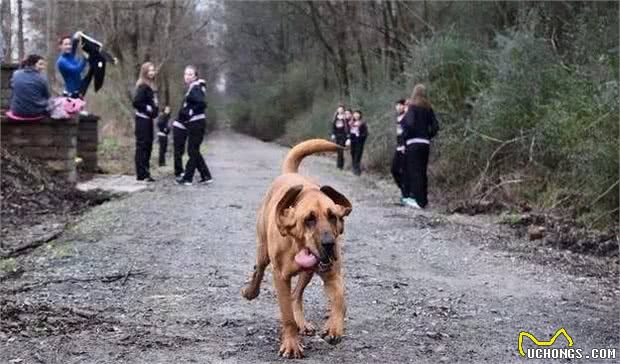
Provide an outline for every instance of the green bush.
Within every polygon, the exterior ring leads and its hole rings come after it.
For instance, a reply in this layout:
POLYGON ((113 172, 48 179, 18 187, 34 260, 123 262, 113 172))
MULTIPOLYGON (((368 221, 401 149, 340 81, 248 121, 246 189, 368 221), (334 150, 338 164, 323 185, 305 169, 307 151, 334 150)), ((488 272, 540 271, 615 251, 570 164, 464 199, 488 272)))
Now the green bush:
MULTIPOLYGON (((468 41, 453 33, 440 34, 424 39, 410 48, 411 57, 406 65, 407 88, 397 83, 374 83, 372 92, 356 84, 351 86, 351 96, 344 101, 349 106, 363 111, 370 133, 363 162, 367 168, 387 173, 394 149, 395 138, 393 102, 397 99, 409 96, 415 83, 425 83, 442 129, 433 144, 430 168, 431 190, 460 199, 498 198, 510 203, 525 201, 542 208, 567 208, 583 221, 600 226, 608 226, 618 218, 618 117, 619 111, 618 52, 603 47, 589 57, 580 57, 580 64, 568 64, 551 46, 549 42, 530 30, 514 30, 503 34, 497 34, 492 48, 468 41)), ((340 97, 332 92, 323 92, 315 77, 309 77, 312 65, 294 64, 286 73, 265 78, 251 87, 247 99, 230 103, 226 109, 235 129, 268 140, 278 138, 286 144, 293 144, 309 138, 327 138, 330 133, 330 122, 340 97)), ((370 74, 381 75, 380 65, 371 64, 370 74)))
MULTIPOLYGON (((423 83, 429 86, 429 91, 434 103, 439 106, 439 110, 444 114, 444 121, 458 120, 466 108, 468 100, 476 97, 489 81, 488 76, 489 69, 486 52, 478 45, 460 37, 453 32, 449 32, 425 39, 413 47, 406 69, 406 75, 412 85, 418 83, 423 83)), ((411 87, 406 95, 409 96, 413 87, 411 87)))
POLYGON ((269 77, 252 85, 249 90, 249 96, 242 100, 236 100, 230 104, 228 111, 232 126, 235 130, 255 136, 263 140, 270 141, 282 136, 285 132, 286 124, 297 115, 305 111, 312 106, 316 80, 311 77, 312 67, 302 64, 296 64, 289 67, 288 72, 281 75, 269 77))

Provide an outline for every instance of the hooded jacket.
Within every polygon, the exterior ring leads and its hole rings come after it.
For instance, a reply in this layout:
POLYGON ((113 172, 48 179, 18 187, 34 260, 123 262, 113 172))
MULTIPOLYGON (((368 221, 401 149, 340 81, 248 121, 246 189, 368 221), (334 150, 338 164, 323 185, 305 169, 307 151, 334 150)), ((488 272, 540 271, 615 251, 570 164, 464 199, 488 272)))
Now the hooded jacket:
POLYGON ((206 81, 202 79, 198 79, 190 84, 184 98, 183 104, 178 113, 177 121, 183 124, 193 121, 204 119, 206 119, 206 110, 207 106, 206 97, 206 81))

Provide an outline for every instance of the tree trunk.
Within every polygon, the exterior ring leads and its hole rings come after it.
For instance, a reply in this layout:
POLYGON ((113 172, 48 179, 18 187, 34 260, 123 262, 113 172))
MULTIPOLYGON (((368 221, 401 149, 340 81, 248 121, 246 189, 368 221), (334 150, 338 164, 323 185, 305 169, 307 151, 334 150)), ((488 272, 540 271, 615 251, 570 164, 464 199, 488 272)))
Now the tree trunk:
POLYGON ((328 63, 327 54, 324 50, 322 53, 323 57, 322 58, 322 82, 324 91, 327 91, 329 87, 329 80, 327 72, 328 70, 328 63))
POLYGON ((157 26, 159 22, 159 9, 160 8, 156 7, 151 26, 149 34, 148 48, 147 46, 144 57, 145 61, 153 61, 153 56, 152 52, 157 48, 156 39, 156 35, 158 32, 157 26))
POLYGON ((2 26, 1 30, 4 36, 4 46, 5 62, 11 62, 13 58, 12 35, 12 21, 13 17, 10 0, 2 0, 0 6, 2 26))
POLYGON ((360 64, 363 80, 362 78, 362 83, 365 90, 370 90, 369 74, 367 65, 365 57, 365 53, 363 48, 359 34, 359 33, 356 32, 356 37, 359 59, 360 57, 360 64))
POLYGON ((384 43, 382 49, 382 57, 383 65, 384 77, 390 80, 392 79, 392 75, 391 68, 392 70, 390 51, 391 46, 390 37, 390 28, 387 5, 383 4, 382 9, 382 17, 384 29, 384 43))
POLYGON ((55 62, 53 62, 55 54, 56 44, 53 34, 54 34, 54 19, 56 18, 55 9, 55 0, 47 0, 46 5, 46 29, 45 33, 46 39, 45 43, 47 48, 47 66, 48 64, 47 73, 50 84, 54 83, 56 79, 55 66, 55 62))
POLYGON ((17 7, 18 29, 18 58, 21 62, 25 57, 24 41, 23 26, 23 0, 17 0, 17 7))
POLYGON ((134 65, 135 73, 135 79, 137 79, 139 75, 141 62, 139 51, 140 35, 140 20, 139 11, 132 6, 131 11, 133 12, 134 30, 131 39, 131 44, 132 56, 134 65))

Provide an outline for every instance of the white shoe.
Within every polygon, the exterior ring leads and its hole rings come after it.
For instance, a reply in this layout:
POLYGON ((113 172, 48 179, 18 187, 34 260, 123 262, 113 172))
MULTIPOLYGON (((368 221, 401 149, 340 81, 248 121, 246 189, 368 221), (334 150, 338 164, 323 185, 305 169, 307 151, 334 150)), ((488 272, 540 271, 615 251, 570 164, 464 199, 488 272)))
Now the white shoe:
POLYGON ((404 200, 404 204, 407 206, 411 207, 415 209, 421 209, 421 208, 418 204, 415 199, 411 198, 405 198, 404 200))

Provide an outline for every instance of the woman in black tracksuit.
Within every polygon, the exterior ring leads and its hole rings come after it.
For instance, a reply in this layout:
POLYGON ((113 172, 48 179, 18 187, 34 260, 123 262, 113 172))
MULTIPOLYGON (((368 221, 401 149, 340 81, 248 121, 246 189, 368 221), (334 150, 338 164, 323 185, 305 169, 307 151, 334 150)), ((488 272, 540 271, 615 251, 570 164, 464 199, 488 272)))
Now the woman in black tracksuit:
POLYGON ((140 75, 136 85, 135 95, 133 101, 133 106, 135 110, 135 129, 136 143, 135 160, 137 180, 151 182, 155 181, 150 174, 150 168, 149 164, 152 150, 154 129, 154 125, 153 121, 158 115, 158 108, 157 89, 154 82, 155 74, 155 66, 150 62, 146 62, 141 66, 140 75))
POLYGON ((158 132, 157 132, 159 144, 159 158, 158 160, 160 168, 166 165, 166 160, 165 155, 167 150, 168 140, 168 135, 170 130, 169 126, 170 110, 170 106, 165 106, 163 113, 160 114, 157 124, 158 132))
MULTIPOLYGON (((344 108, 343 106, 339 106, 333 118, 332 123, 331 140, 344 147, 347 145, 347 141, 349 141, 349 130, 348 123, 345 119, 344 108)), ((342 170, 344 166, 344 154, 343 150, 337 150, 337 168, 342 170)))
POLYGON ((196 68, 192 66, 187 66, 184 73, 184 80, 188 85, 188 89, 185 95, 182 106, 179 112, 177 121, 181 123, 187 130, 187 139, 188 143, 187 147, 189 158, 183 176, 177 179, 177 183, 187 185, 192 185, 194 173, 197 168, 201 175, 200 183, 210 184, 213 180, 209 170, 200 151, 200 147, 204 138, 206 126, 206 83, 203 79, 198 79, 196 68))
POLYGON ((403 137, 405 141, 406 148, 405 159, 405 178, 404 185, 406 195, 404 201, 405 205, 416 208, 425 208, 428 202, 427 197, 427 170, 430 148, 430 141, 437 133, 439 129, 438 123, 431 105, 426 96, 426 90, 424 85, 419 84, 414 87, 411 104, 408 109, 404 117, 403 130, 403 137))
POLYGON ((183 166, 182 159, 186 149, 187 137, 187 129, 182 123, 177 120, 172 122, 173 142, 174 168, 175 178, 180 178, 183 174, 184 169, 183 166))
POLYGON ((401 203, 404 203, 405 193, 403 186, 403 178, 405 162, 405 145, 403 137, 403 129, 402 125, 407 108, 405 99, 401 99, 396 102, 395 106, 397 114, 396 119, 396 149, 393 158, 391 168, 391 172, 395 182, 401 191, 401 203))
POLYGON ((362 118, 362 111, 357 110, 353 113, 353 117, 349 125, 350 141, 351 147, 352 165, 353 173, 359 177, 361 174, 361 161, 364 149, 365 142, 368 135, 368 128, 366 122, 362 118))

